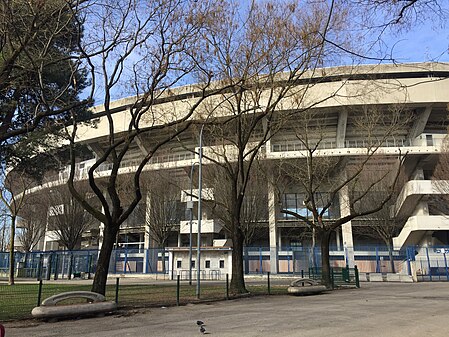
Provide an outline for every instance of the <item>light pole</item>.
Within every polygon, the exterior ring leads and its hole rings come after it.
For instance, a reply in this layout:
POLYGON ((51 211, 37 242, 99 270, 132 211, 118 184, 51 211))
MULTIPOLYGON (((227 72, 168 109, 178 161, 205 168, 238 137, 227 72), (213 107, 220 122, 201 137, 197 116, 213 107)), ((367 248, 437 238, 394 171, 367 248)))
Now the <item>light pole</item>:
POLYGON ((203 147, 202 140, 203 132, 205 123, 203 124, 200 131, 199 140, 199 160, 198 165, 199 163, 198 170, 198 218, 197 223, 198 221, 197 232, 197 276, 196 293, 198 300, 200 297, 200 270, 201 265, 200 261, 201 253, 200 247, 201 243, 201 231, 202 209, 202 150, 203 152, 202 145, 203 147))
POLYGON ((190 202, 188 202, 188 206, 190 219, 189 224, 189 285, 192 285, 192 240, 192 233, 193 211, 193 193, 192 182, 194 166, 199 163, 195 162, 191 164, 190 177, 190 202))

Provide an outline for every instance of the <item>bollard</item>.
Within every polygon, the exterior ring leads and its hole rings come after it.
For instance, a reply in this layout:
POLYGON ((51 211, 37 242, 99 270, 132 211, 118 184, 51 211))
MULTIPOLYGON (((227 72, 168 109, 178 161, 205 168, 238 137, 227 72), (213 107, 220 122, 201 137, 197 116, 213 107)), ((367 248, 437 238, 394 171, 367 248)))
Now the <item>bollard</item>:
POLYGON ((177 275, 177 288, 176 301, 176 305, 179 306, 180 304, 180 275, 177 275))
POLYGON ((117 276, 116 281, 115 297, 115 303, 119 304, 118 303, 119 287, 119 279, 117 276))
POLYGON ((226 274, 226 300, 229 300, 229 276, 230 275, 226 274))
POLYGON ((271 293, 270 284, 270 272, 267 272, 267 281, 268 291, 268 295, 272 294, 271 293))
POLYGON ((42 290, 42 286, 43 284, 42 280, 39 280, 38 294, 37 305, 39 307, 41 303, 42 290))

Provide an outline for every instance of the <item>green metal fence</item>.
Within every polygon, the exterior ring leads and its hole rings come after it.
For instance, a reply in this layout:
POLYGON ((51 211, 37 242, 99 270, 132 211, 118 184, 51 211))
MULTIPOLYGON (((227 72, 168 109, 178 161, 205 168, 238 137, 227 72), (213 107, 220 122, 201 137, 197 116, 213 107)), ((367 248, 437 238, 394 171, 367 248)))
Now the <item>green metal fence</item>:
MULTIPOLYGON (((341 268, 336 267, 330 268, 332 287, 336 288, 344 286, 354 286, 358 288, 360 287, 359 274, 357 266, 353 268, 347 267, 341 268)), ((312 279, 317 280, 321 280, 322 276, 322 272, 321 268, 309 268, 307 276, 312 279)))
MULTIPOLYGON (((229 290, 229 282, 223 281, 209 281, 201 285, 201 295, 199 300, 196 293, 196 283, 191 285, 187 282, 168 281, 163 283, 151 280, 144 282, 140 281, 135 284, 114 281, 106 287, 106 299, 110 301, 116 301, 121 309, 144 307, 153 307, 170 306, 214 300, 224 300, 233 297, 229 290)), ((67 280, 55 281, 44 280, 25 283, 20 283, 10 286, 6 283, 0 283, 0 321, 23 319, 31 318, 31 310, 45 299, 53 295, 69 291, 89 291, 91 287, 91 282, 80 283, 67 280)), ((247 284, 247 289, 252 295, 265 294, 287 294, 287 290, 290 280, 286 279, 282 282, 274 282, 270 285, 269 278, 259 280, 258 284, 247 284)))

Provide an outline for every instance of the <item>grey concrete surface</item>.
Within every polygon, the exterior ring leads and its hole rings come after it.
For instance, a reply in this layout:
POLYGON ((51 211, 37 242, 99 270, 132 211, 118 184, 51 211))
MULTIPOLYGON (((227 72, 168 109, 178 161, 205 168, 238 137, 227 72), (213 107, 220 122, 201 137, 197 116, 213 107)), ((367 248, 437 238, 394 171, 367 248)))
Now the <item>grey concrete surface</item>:
POLYGON ((6 337, 25 337, 79 336, 94 337, 153 336, 184 336, 202 336, 196 324, 196 320, 204 321, 209 336, 340 336, 393 336, 409 337, 418 336, 449 336, 449 283, 363 283, 361 289, 345 289, 319 295, 305 297, 283 296, 268 296, 167 308, 153 308, 104 317, 48 323, 33 321, 11 322, 6 324, 6 337))

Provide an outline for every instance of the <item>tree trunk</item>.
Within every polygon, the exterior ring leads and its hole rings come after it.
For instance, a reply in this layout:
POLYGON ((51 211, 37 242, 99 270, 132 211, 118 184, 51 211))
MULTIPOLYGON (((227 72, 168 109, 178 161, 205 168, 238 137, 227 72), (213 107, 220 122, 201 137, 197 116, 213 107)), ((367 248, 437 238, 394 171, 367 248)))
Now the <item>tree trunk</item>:
POLYGON ((232 233, 233 244, 232 257, 232 274, 230 286, 231 293, 236 294, 240 294, 247 293, 244 280, 243 263, 243 247, 244 237, 242 233, 238 227, 232 233))
POLYGON ((108 274, 110 261, 110 257, 112 252, 118 230, 118 226, 105 225, 104 236, 103 242, 100 251, 97 263, 97 267, 94 278, 92 286, 92 291, 100 294, 105 295, 107 278, 108 274), (114 228, 117 227, 117 229, 114 228))
POLYGON ((324 285, 329 289, 333 288, 332 287, 331 275, 330 272, 329 247, 331 232, 330 230, 324 230, 320 232, 321 246, 321 253, 322 275, 322 284, 324 285))
POLYGON ((392 238, 389 238, 388 243, 387 242, 389 257, 390 265, 390 269, 392 273, 395 273, 395 269, 393 253, 393 242, 392 238))
POLYGON ((14 250, 15 242, 15 227, 16 217, 12 215, 11 220, 10 243, 9 264, 9 275, 8 284, 13 286, 15 282, 14 278, 15 264, 15 254, 14 250))

